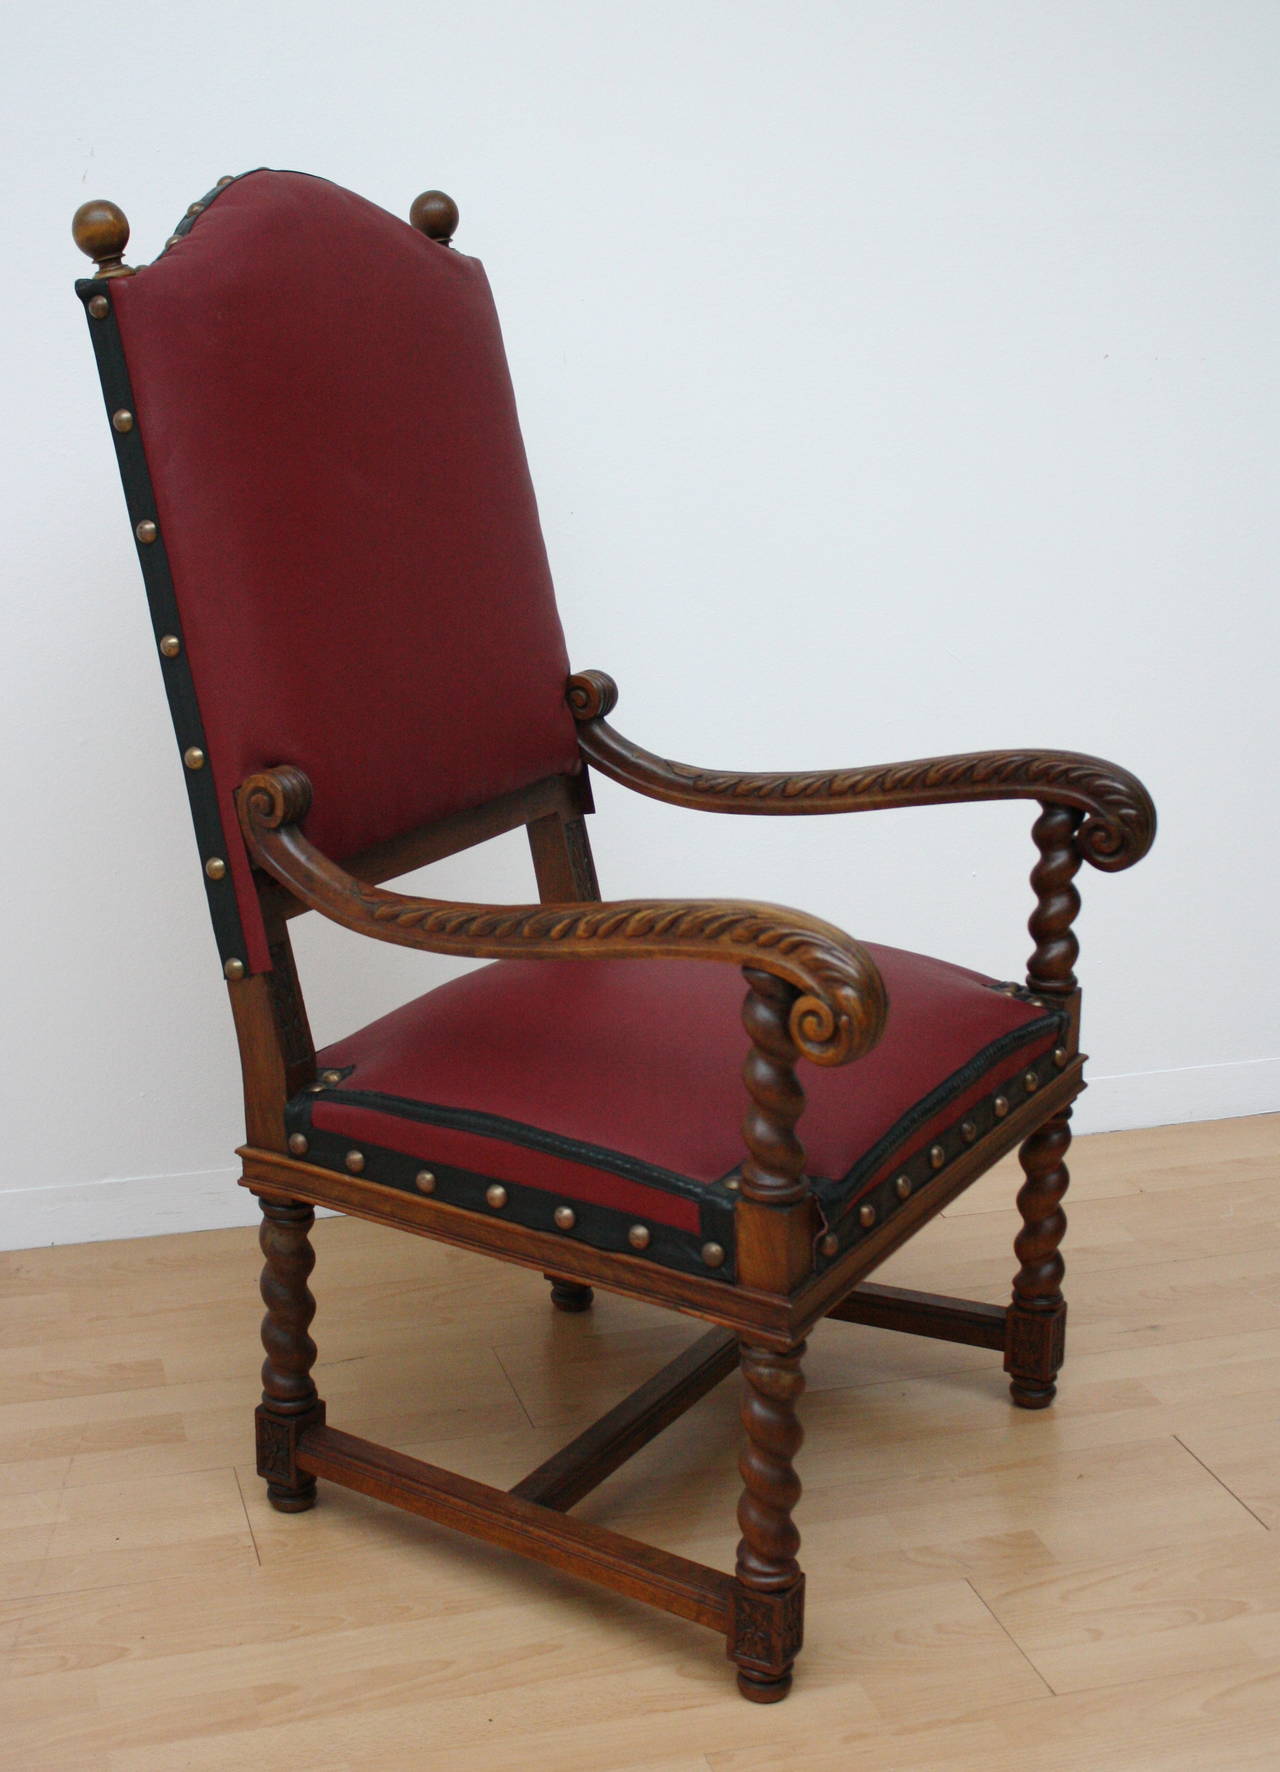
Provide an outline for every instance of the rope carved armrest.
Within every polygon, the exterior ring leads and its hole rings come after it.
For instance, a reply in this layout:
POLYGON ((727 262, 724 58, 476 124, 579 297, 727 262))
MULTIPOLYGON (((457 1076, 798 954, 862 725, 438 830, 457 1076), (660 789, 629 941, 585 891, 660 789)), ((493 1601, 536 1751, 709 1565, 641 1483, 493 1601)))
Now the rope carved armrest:
POLYGON ((862 1055, 878 1041, 887 1015, 887 999, 876 964, 854 940, 827 922, 787 908, 749 901, 653 900, 501 906, 459 903, 404 896, 360 881, 312 846, 299 827, 311 804, 311 785, 300 769, 286 765, 248 777, 236 795, 241 825, 252 859, 310 908, 353 930, 379 940, 438 953, 481 958, 681 958, 725 962, 774 977, 789 986, 786 1022, 798 1051, 817 1064, 842 1065, 862 1055))
POLYGON ((931 758, 838 771, 787 774, 710 771, 665 759, 631 743, 609 725, 606 717, 617 703, 617 686, 605 672, 588 671, 569 678, 568 703, 579 723, 582 755, 605 775, 642 794, 692 809, 755 815, 814 815, 933 804, 1024 798, 1084 814, 1073 835, 1077 853, 1102 871, 1119 872, 1140 860, 1152 846, 1156 827, 1155 809, 1145 786, 1131 773, 1104 760, 1083 754, 1042 750, 994 751, 931 758))

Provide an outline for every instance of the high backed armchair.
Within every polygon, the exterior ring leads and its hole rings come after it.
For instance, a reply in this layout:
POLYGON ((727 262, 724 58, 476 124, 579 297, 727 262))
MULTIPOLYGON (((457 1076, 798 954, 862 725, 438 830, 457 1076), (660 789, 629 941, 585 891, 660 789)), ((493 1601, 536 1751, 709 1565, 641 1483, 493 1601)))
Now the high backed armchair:
POLYGON ((988 1347, 1002 1355, 1017 1405, 1049 1404, 1063 1353, 1062 1234, 1070 1104, 1083 1085, 1073 926, 1080 863, 1115 872, 1140 859, 1155 834, 1151 800, 1132 775, 1096 758, 1046 751, 993 752, 815 774, 728 774, 672 763, 627 741, 609 723, 617 692, 603 672, 569 672, 492 299, 481 265, 449 248, 457 211, 439 192, 418 199, 410 226, 329 182, 260 170, 220 184, 187 212, 157 260, 137 274, 123 263, 128 226, 112 204, 83 205, 73 232, 98 269, 77 287, 93 341, 195 825, 200 869, 244 1064, 243 1184, 262 1200, 264 1392, 257 1414, 258 1465, 277 1509, 309 1508, 324 1477, 626 1593, 724 1634, 744 1694, 761 1702, 785 1696, 801 1637, 803 1590, 794 1513, 804 1335, 824 1315, 988 1347), (403 1456, 329 1426, 312 1377, 310 1228, 316 1203, 523 1265, 549 1277, 556 1306, 585 1310, 596 1287, 665 1305, 715 1326, 673 1364, 507 1493, 403 1456), (750 901, 600 900, 587 834, 592 768, 645 795, 710 812, 790 817, 996 798, 1035 802, 1032 951, 1026 984, 1001 982, 934 959, 860 942, 805 912, 750 901), (733 1573, 707 1568, 573 1518, 572 1505, 736 1366, 743 1374, 741 1540, 733 1573), (289 919, 310 909, 376 941, 492 961, 315 1052, 290 948, 289 919), (1012 1301, 1002 1306, 903 1292, 866 1276, 1015 1144, 1024 1166, 1012 1301), (379 883, 520 825, 527 828, 539 902, 469 905, 397 894, 379 883))

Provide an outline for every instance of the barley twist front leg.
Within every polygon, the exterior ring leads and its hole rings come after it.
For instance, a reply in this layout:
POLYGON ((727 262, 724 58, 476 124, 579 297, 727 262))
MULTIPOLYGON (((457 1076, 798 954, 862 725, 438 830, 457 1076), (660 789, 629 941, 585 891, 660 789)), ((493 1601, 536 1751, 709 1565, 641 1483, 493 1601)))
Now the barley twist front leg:
POLYGON ((263 1216, 259 1240, 265 1262, 259 1286, 266 1311, 260 1332, 266 1355, 262 1368, 263 1400, 256 1413, 258 1473, 267 1479, 269 1500, 279 1511, 294 1512, 310 1509, 316 1498, 316 1478, 296 1469, 297 1436, 303 1427, 321 1424, 325 1415, 310 1374, 318 1351, 308 1332, 316 1303, 306 1283, 316 1261, 308 1237, 314 1222, 314 1207, 304 1203, 262 1199, 261 1203, 263 1216))
POLYGON ((1066 1306, 1061 1287, 1066 1267, 1059 1249, 1068 1223, 1061 1204, 1070 1179, 1064 1159, 1071 1140, 1070 1108, 1063 1109, 1027 1139, 1018 1153, 1026 1178, 1016 1200, 1023 1224, 1013 1246, 1021 1266, 1013 1282, 1013 1296, 1006 1322, 1005 1370, 1010 1374, 1012 1399, 1021 1407, 1032 1409, 1048 1407, 1056 1393, 1056 1378, 1064 1358, 1066 1306))
POLYGON ((743 1536, 738 1547, 729 1651, 738 1668, 738 1687, 745 1697, 764 1704, 783 1699, 791 1687, 793 1664, 802 1642, 804 1580, 797 1560, 800 1538, 791 1515, 802 1490, 793 1462, 804 1438, 796 1410, 804 1385, 801 1363, 806 1346, 803 1342, 784 1353, 743 1345, 741 1352, 743 1379, 742 1419, 747 1438, 738 1464, 745 1485, 737 1514, 743 1536))

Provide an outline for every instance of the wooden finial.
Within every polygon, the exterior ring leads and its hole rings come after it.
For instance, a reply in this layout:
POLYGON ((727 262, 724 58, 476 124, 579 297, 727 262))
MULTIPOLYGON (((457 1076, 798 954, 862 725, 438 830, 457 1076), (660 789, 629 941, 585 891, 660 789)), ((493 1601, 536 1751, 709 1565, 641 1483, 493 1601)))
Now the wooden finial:
POLYGON ((73 237, 80 250, 97 262, 97 275, 104 278, 135 274, 133 270, 123 263, 123 254, 128 242, 130 230, 128 221, 123 211, 115 204, 105 200, 92 200, 81 205, 73 216, 72 229, 73 237))
POLYGON ((455 202, 446 194, 438 190, 428 190, 419 195, 411 206, 409 217, 411 224, 429 238, 449 246, 459 223, 459 211, 455 202))

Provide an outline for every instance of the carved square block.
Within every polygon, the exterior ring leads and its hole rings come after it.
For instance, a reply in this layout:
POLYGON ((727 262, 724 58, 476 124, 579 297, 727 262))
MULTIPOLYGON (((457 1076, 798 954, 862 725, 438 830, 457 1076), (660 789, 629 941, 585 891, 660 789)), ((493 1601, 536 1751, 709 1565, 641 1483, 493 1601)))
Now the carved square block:
POLYGON ((1066 1303, 1049 1312, 1036 1312, 1021 1308, 1015 1302, 1007 1313, 1004 1367, 1006 1372, 1047 1382, 1054 1378, 1065 1362, 1066 1303))
POLYGON ((300 1477, 296 1467, 296 1452, 299 1435, 306 1429, 323 1425, 325 1418, 324 1403, 320 1403, 301 1416, 289 1417, 276 1414, 260 1404, 255 1413, 255 1428, 258 1474, 273 1484, 291 1489, 308 1480, 304 1475, 300 1477))
POLYGON ((767 1675, 779 1675, 789 1670, 803 1642, 804 1576, 794 1586, 777 1594, 760 1593, 736 1582, 733 1590, 728 1638, 728 1654, 740 1667, 767 1675))

